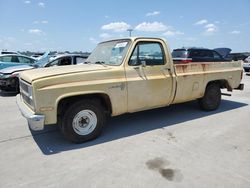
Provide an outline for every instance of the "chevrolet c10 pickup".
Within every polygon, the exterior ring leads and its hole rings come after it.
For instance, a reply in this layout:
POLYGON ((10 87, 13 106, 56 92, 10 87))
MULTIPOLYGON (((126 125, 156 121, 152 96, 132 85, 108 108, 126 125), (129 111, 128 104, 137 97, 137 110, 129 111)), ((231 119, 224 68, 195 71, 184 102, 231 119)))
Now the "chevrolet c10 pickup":
POLYGON ((108 117, 113 116, 167 106, 173 104, 185 102, 197 99, 201 109, 208 111, 214 110, 219 107, 221 100, 221 89, 226 89, 231 92, 235 89, 242 90, 244 86, 241 82, 243 72, 242 61, 220 62, 201 62, 177 64, 173 64, 170 50, 165 40, 158 38, 134 37, 107 41, 99 43, 83 65, 78 65, 44 68, 37 70, 31 70, 25 71, 20 74, 20 93, 17 97, 17 103, 22 114, 28 121, 30 129, 35 130, 43 130, 45 125, 57 124, 65 137, 71 141, 78 143, 84 142, 95 138, 100 135, 108 117))

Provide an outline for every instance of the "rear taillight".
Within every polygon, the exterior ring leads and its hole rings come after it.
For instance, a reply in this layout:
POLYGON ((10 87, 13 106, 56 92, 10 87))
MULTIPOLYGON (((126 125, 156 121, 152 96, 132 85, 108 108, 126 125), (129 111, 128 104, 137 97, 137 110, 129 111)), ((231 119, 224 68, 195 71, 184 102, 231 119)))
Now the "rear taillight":
POLYGON ((248 61, 247 60, 243 60, 244 63, 248 63, 248 61))
POLYGON ((241 81, 243 77, 243 69, 241 72, 241 81))

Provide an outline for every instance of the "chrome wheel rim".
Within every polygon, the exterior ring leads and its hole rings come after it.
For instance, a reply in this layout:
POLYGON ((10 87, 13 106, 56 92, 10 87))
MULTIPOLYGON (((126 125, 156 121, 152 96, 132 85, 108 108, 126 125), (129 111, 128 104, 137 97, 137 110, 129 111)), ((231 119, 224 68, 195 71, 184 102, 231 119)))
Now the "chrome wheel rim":
POLYGON ((89 134, 96 128, 97 124, 97 117, 95 113, 93 111, 89 110, 83 110, 79 112, 78 112, 73 119, 72 126, 75 132, 80 135, 87 135, 89 134))

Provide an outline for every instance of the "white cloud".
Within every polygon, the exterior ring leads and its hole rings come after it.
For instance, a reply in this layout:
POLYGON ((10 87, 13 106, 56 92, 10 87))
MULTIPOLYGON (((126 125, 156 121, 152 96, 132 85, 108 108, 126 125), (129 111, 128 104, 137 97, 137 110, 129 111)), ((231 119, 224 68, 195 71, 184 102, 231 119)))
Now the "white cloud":
POLYGON ((208 23, 209 22, 205 19, 201 19, 203 20, 200 20, 193 24, 196 25, 203 25, 208 23))
POLYGON ((158 11, 153 11, 155 12, 150 12, 145 15, 147 16, 156 16, 160 14, 160 12, 158 11))
POLYGON ((27 0, 23 2, 26 4, 30 4, 32 2, 28 0, 27 0))
POLYGON ((236 30, 232 31, 231 30, 230 34, 236 34, 234 35, 240 34, 240 31, 236 30))
POLYGON ((121 32, 125 31, 130 28, 130 25, 124 22, 113 22, 102 26, 101 29, 104 30, 112 30, 116 32, 121 32))
POLYGON ((111 35, 107 33, 103 33, 98 36, 103 39, 108 39, 112 38, 112 35, 111 35))
POLYGON ((216 28, 210 27, 212 28, 207 28, 206 31, 208 33, 212 33, 216 31, 216 28))
POLYGON ((212 24, 208 24, 204 26, 205 30, 205 33, 203 34, 208 35, 213 35, 217 30, 218 29, 216 25, 212 24))
POLYGON ((39 2, 38 5, 39 7, 44 8, 45 8, 45 3, 41 2, 39 2))
POLYGON ((89 41, 94 44, 100 43, 95 39, 96 38, 91 37, 90 36, 89 41))
POLYGON ((144 22, 140 24, 135 27, 135 30, 139 31, 154 32, 165 31, 168 27, 162 23, 160 22, 151 22, 153 23, 148 22, 144 22))
POLYGON ((180 35, 184 35, 184 33, 179 31, 171 31, 169 30, 164 33, 163 34, 163 35, 168 36, 173 36, 180 35))
POLYGON ((213 24, 209 24, 205 25, 205 28, 213 28, 217 27, 213 24))
POLYGON ((41 21, 42 24, 48 24, 48 21, 46 20, 41 21))
POLYGON ((29 32, 30 34, 41 35, 45 35, 45 34, 42 30, 38 29, 30 29, 29 32))

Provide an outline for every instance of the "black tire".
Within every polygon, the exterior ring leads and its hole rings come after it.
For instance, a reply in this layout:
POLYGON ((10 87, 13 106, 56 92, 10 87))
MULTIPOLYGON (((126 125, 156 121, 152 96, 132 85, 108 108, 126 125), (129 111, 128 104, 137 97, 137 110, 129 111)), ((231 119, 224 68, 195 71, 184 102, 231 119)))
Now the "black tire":
POLYGON ((198 100, 200 106, 202 110, 209 111, 216 110, 219 106, 221 102, 221 94, 220 85, 216 83, 211 83, 207 85, 204 96, 198 100))
MULTIPOLYGON (((62 133, 65 137, 67 139, 73 142, 77 143, 81 143, 90 140, 94 139, 100 135, 104 126, 106 122, 106 115, 103 107, 98 101, 87 99, 86 99, 74 103, 68 107, 64 113, 62 113, 61 124, 60 128, 62 133), (74 120, 78 117, 80 112, 86 112, 84 111, 89 111, 92 113, 90 114, 95 114, 97 121, 95 128, 89 133, 84 135, 79 134, 75 124, 73 125, 74 120)), ((86 116, 87 118, 83 118, 77 122, 81 125, 83 129, 85 125, 82 124, 87 124, 88 127, 91 121, 90 119, 88 123, 86 119, 89 118, 86 116)))

